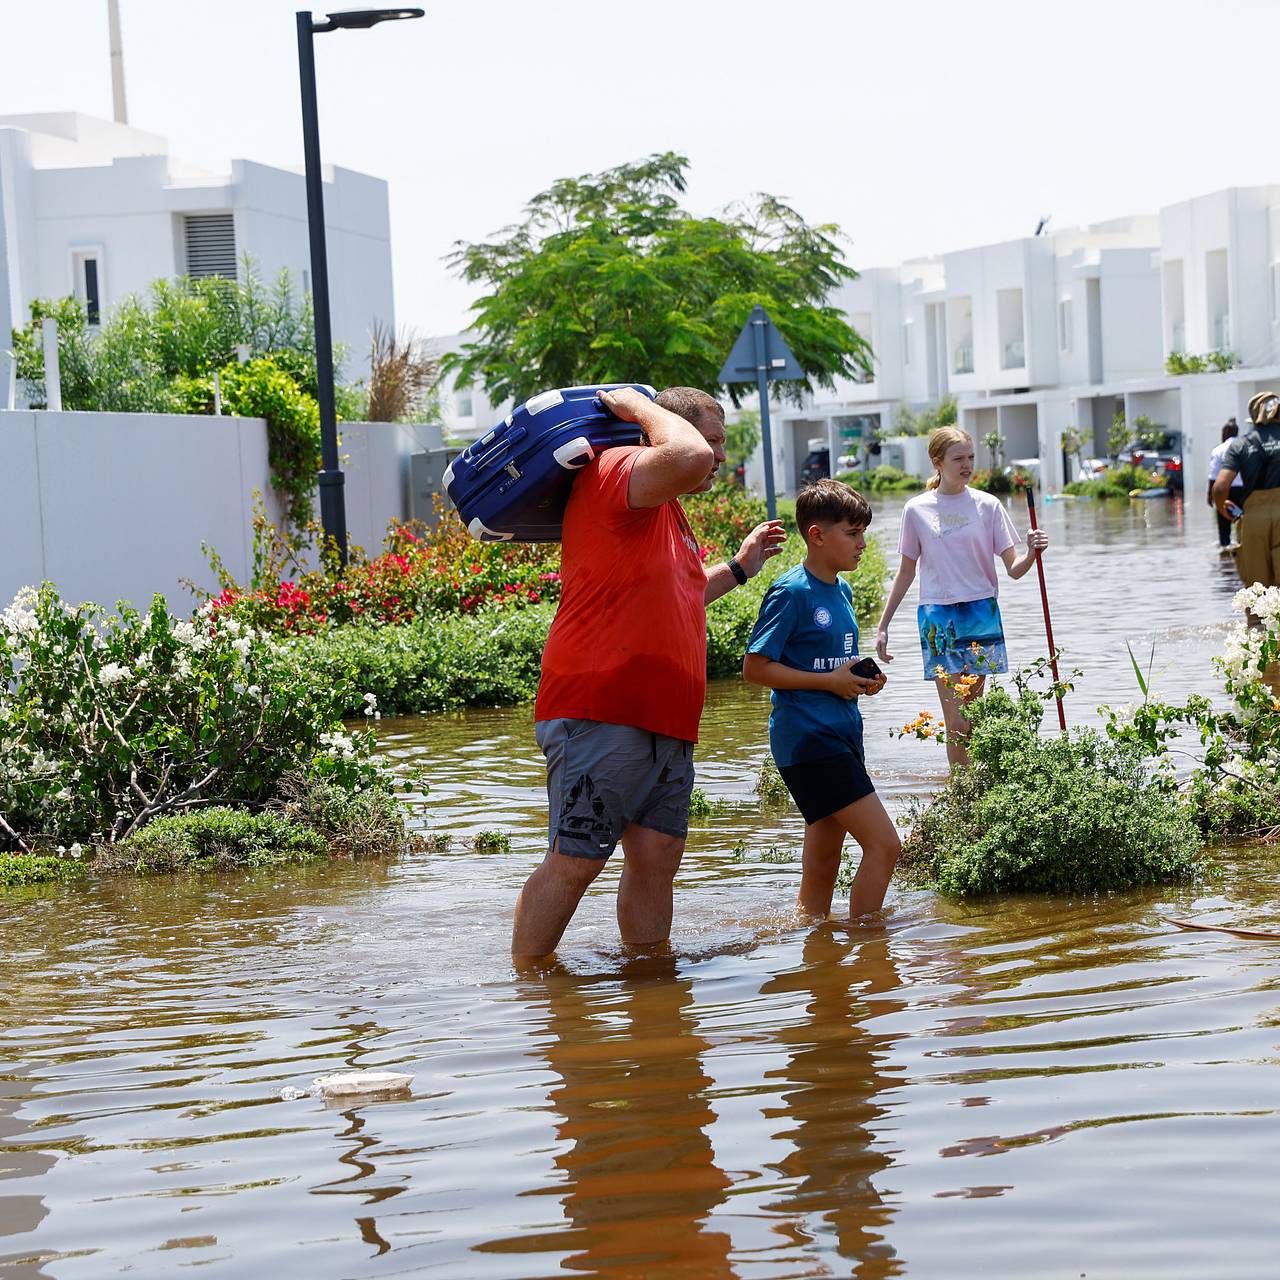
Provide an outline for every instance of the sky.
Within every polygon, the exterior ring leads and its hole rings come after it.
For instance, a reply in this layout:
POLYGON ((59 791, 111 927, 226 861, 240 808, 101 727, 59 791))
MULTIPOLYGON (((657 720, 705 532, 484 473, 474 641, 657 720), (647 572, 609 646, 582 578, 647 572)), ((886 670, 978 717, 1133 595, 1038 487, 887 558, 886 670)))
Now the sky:
MULTIPOLYGON (((1227 186, 1280 182, 1275 64, 1280 45, 1278 0, 968 0, 631 0, 424 0, 424 19, 316 38, 323 158, 389 181, 397 320, 425 335, 452 333, 465 325, 474 289, 451 276, 444 260, 454 242, 482 240, 519 217, 525 201, 559 177, 593 172, 655 152, 675 149, 691 160, 686 208, 703 215, 759 190, 784 197, 810 221, 839 225, 848 262, 857 269, 1030 234, 1043 214, 1054 230, 1139 212, 1227 186)), ((294 5, 283 0, 120 0, 130 124, 168 137, 175 156, 219 170, 237 156, 294 168, 302 164, 294 5)), ((0 0, 0 114, 67 109, 111 117, 107 0, 0 0)))

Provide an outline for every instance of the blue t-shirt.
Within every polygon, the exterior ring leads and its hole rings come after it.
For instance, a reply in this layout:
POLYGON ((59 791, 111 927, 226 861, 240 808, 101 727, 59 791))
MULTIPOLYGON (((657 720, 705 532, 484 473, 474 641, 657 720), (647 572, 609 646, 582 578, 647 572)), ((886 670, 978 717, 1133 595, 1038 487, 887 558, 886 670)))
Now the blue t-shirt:
MULTIPOLYGON (((831 585, 814 576, 801 564, 781 575, 767 591, 747 649, 800 671, 829 671, 858 656, 858 631, 850 586, 841 578, 831 585)), ((823 690, 772 690, 772 712, 769 723, 771 751, 779 767, 809 762, 851 752, 863 759, 863 725, 857 702, 823 690)))

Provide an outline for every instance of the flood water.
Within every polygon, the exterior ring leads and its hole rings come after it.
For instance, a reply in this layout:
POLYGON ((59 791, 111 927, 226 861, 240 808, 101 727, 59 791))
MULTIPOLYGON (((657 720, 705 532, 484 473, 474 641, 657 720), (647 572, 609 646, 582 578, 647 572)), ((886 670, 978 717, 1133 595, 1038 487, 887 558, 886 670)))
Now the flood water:
MULTIPOLYGON (((1089 900, 1020 898, 963 905, 895 888, 885 931, 800 927, 789 914, 799 870, 783 858, 801 842, 798 814, 761 812, 750 788, 767 746, 762 693, 728 681, 711 690, 697 772, 722 811, 695 828, 680 879, 671 954, 636 958, 620 949, 611 915, 616 866, 597 881, 549 973, 518 977, 506 956, 512 901, 543 848, 542 774, 527 708, 383 722, 385 749, 431 779, 423 826, 454 837, 451 850, 389 865, 339 864, 254 875, 193 875, 5 893, 0 906, 0 1276, 67 1279, 108 1276, 348 1277, 875 1278, 1275 1277, 1280 1213, 1272 1176, 1280 1129, 1280 946, 1170 928, 1163 913, 1276 926, 1277 860, 1260 850, 1230 853, 1210 883, 1089 900), (415 1073, 410 1095, 342 1104, 280 1095, 332 1070, 390 1066, 415 1073), (465 838, 494 828, 511 834, 511 854, 478 856, 465 838)), ((1236 581, 1216 553, 1207 507, 1158 502, 1046 506, 1049 581, 1058 641, 1087 672, 1068 714, 1137 695, 1124 640, 1145 660, 1154 640, 1157 689, 1171 696, 1212 685, 1207 660, 1220 643, 1236 581)), ((869 762, 892 804, 940 782, 942 749, 888 736, 935 696, 920 678, 909 605, 892 632, 898 660, 889 689, 866 708, 869 762)), ((1035 576, 1001 591, 1013 660, 1043 651, 1035 576)), ((893 545, 896 507, 883 508, 874 527, 893 545)))

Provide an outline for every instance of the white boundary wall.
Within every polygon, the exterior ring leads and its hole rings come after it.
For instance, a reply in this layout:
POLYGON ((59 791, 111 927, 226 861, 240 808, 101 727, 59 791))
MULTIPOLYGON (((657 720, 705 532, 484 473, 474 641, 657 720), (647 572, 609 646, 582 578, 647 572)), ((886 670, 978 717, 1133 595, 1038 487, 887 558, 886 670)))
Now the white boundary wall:
MULTIPOLYGON (((200 546, 203 541, 216 549, 237 581, 246 582, 251 567, 253 490, 262 490, 274 520, 279 514, 270 489, 266 425, 262 420, 219 417, 0 410, 0 607, 23 586, 50 579, 67 599, 113 605, 121 598, 145 608, 155 593, 163 593, 176 611, 187 613, 195 601, 179 580, 187 578, 209 589, 216 585, 200 546)), ((349 538, 372 555, 380 551, 388 521, 409 515, 410 454, 442 445, 439 426, 347 422, 340 426, 349 538)))

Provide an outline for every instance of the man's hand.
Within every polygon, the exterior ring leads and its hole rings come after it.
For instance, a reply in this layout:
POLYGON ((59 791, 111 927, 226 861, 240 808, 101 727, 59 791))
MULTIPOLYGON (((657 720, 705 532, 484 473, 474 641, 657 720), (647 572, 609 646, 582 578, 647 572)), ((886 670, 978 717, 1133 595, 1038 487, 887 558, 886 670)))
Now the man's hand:
POLYGON ((615 416, 624 421, 633 422, 641 422, 646 411, 654 406, 653 400, 633 388, 625 387, 614 391, 601 391, 597 393, 600 401, 615 416))
POLYGON ((753 577, 758 574, 767 559, 779 554, 786 537, 785 529, 781 521, 775 520, 765 522, 757 526, 748 534, 734 558, 748 576, 753 577))
POLYGON ((1039 551, 1043 552, 1049 546, 1049 536, 1043 529, 1029 530, 1026 539, 1026 544, 1032 552, 1039 551))
POLYGON ((848 699, 876 693, 883 687, 885 677, 870 679, 853 674, 851 670, 853 663, 860 660, 855 658, 831 671, 828 676, 828 685, 829 691, 843 698, 848 699))

